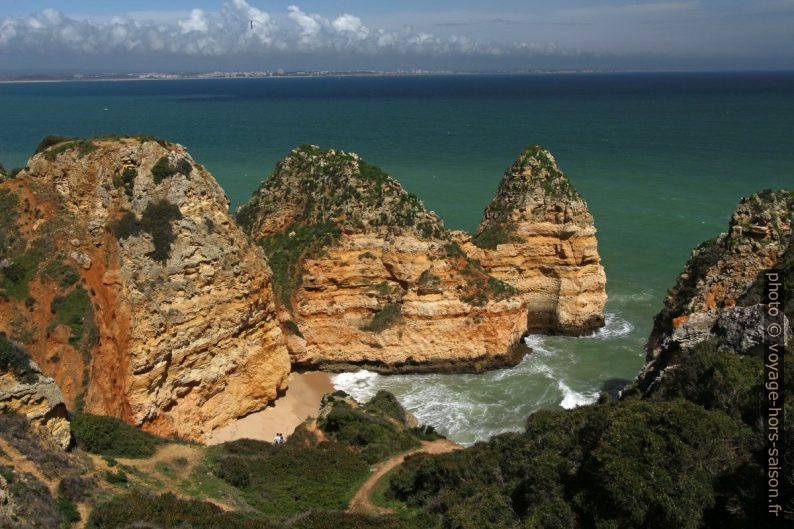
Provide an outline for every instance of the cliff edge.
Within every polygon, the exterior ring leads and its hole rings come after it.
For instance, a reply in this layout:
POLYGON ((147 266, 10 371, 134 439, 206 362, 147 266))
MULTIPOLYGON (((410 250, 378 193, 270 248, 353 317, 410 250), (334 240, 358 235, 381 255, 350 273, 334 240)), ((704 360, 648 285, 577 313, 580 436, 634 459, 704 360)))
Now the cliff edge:
MULTIPOLYGON (((695 248, 682 273, 678 276, 675 286, 668 292, 662 311, 655 317, 653 329, 646 345, 646 364, 634 383, 625 394, 650 393, 675 371, 677 365, 700 344, 709 342, 719 351, 761 357, 763 353, 763 307, 761 303, 762 271, 776 267, 786 271, 786 291, 794 294, 794 245, 792 241, 794 222, 794 193, 781 190, 757 193, 741 200, 731 216, 729 230, 695 248)), ((794 295, 789 295, 787 300, 784 335, 787 342, 791 339, 790 320, 794 311, 794 295)))
POLYGON ((25 346, 42 370, 59 384, 71 409, 118 417, 156 433, 201 440, 215 428, 262 407, 285 387, 290 364, 271 298, 270 273, 261 250, 251 243, 228 214, 228 200, 211 175, 180 146, 149 137, 79 139, 45 138, 25 170, 0 186, 2 234, 0 238, 0 329, 25 346))

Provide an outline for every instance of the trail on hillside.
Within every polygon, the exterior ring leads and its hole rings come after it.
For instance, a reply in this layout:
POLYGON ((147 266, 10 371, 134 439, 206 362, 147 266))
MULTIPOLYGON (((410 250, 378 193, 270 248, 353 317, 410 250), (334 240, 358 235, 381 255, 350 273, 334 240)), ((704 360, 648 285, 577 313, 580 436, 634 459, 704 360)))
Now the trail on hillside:
POLYGON ((441 454, 461 449, 461 446, 447 439, 442 439, 430 442, 423 442, 421 447, 398 454, 387 460, 378 464, 372 474, 359 489, 350 502, 347 512, 354 513, 382 515, 380 514, 392 514, 394 510, 376 505, 372 501, 372 495, 380 480, 390 471, 403 463, 407 457, 418 453, 441 454))

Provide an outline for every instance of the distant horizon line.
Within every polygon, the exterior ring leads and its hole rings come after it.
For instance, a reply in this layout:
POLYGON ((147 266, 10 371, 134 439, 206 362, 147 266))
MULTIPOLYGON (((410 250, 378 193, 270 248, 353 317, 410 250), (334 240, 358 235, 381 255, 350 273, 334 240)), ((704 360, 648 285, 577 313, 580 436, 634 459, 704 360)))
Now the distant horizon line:
POLYGON ((472 70, 463 70, 441 69, 437 70, 416 68, 415 69, 382 70, 368 69, 346 70, 286 70, 282 69, 268 70, 250 70, 162 71, 97 72, 21 73, 13 74, 0 72, 0 83, 59 82, 114 81, 149 81, 231 79, 301 78, 346 77, 388 77, 403 76, 407 77, 471 75, 496 75, 611 74, 735 74, 794 73, 794 69, 672 69, 622 68, 618 69, 594 68, 559 68, 472 70))

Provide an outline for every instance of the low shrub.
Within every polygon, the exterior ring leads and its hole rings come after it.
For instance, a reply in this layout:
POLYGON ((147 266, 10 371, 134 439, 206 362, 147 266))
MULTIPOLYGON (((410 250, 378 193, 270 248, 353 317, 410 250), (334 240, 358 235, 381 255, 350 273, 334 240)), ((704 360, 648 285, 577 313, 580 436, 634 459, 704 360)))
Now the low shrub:
POLYGON ((69 340, 72 345, 77 344, 82 338, 84 334, 84 327, 88 319, 89 325, 93 319, 93 311, 91 299, 87 291, 81 287, 77 287, 71 292, 64 296, 58 296, 54 298, 51 304, 51 311, 55 316, 55 320, 59 323, 68 326, 71 332, 69 340))
POLYGON ((213 473, 239 489, 249 505, 270 517, 288 517, 314 509, 325 509, 344 510, 358 487, 369 474, 369 466, 362 456, 341 443, 330 441, 314 446, 307 446, 290 438, 284 446, 265 448, 251 441, 227 443, 212 447, 208 454, 208 465, 213 473), (253 449, 247 453, 242 449, 247 445, 253 449))
POLYGON ((215 467, 214 474, 228 483, 235 487, 241 488, 246 487, 251 483, 251 473, 248 463, 248 458, 238 455, 225 455, 217 458, 215 462, 215 467))
POLYGON ((225 512, 219 507, 211 503, 194 500, 183 500, 171 493, 166 493, 159 496, 136 491, 116 497, 94 508, 86 525, 86 529, 117 529, 121 527, 156 527, 160 529, 219 529, 277 529, 270 522, 239 513, 225 512))
POLYGON ((92 497, 93 493, 97 486, 95 478, 71 475, 63 478, 58 485, 58 492, 59 496, 67 499, 73 502, 83 502, 92 497))
POLYGON ((56 503, 58 511, 61 517, 61 528, 67 528, 81 520, 81 517, 74 502, 66 497, 59 496, 56 503))
POLYGON ((374 463, 385 459, 397 453, 415 448, 420 445, 417 439, 405 431, 401 430, 386 418, 366 412, 361 409, 354 409, 344 402, 335 403, 332 410, 319 423, 320 428, 327 434, 332 436, 337 441, 348 445, 359 451, 368 463, 374 463))
POLYGON ((55 145, 65 142, 73 140, 74 138, 58 135, 47 135, 40 141, 35 150, 33 154, 38 154, 43 152, 55 145))
POLYGON ((141 219, 137 220, 134 214, 129 211, 111 226, 115 236, 120 240, 145 232, 151 236, 154 244, 154 250, 146 255, 158 262, 165 262, 170 256, 171 245, 176 238, 172 225, 172 221, 183 219, 179 207, 164 199, 157 202, 149 203, 142 214, 141 219))
POLYGON ((127 474, 122 470, 120 469, 115 472, 111 471, 105 471, 105 477, 106 481, 111 484, 118 485, 127 484, 129 480, 127 474))
POLYGON ((361 327, 360 329, 368 332, 379 333, 395 325, 399 324, 402 320, 402 305, 395 303, 389 303, 374 315, 371 321, 367 324, 361 327))
POLYGON ((71 425, 73 434, 79 447, 89 452, 106 456, 129 458, 144 458, 152 456, 158 447, 164 440, 142 431, 116 418, 82 413, 73 414, 71 425))
POLYGON ((369 413, 379 414, 385 417, 391 418, 397 421, 401 424, 404 424, 406 420, 406 413, 403 407, 392 393, 384 390, 379 390, 373 398, 363 406, 363 410, 369 413))
POLYGON ((166 154, 158 160, 152 168, 151 173, 155 184, 158 184, 167 178, 179 173, 189 176, 193 168, 189 161, 184 158, 180 158, 173 163, 166 154))
POLYGON ((326 529, 330 528, 339 529, 432 529, 440 527, 438 517, 421 513, 414 518, 404 518, 392 516, 372 516, 330 511, 315 511, 302 516, 291 525, 289 529, 326 529))
POLYGON ((38 376, 30 364, 31 359, 28 353, 9 340, 4 334, 0 334, 0 372, 12 372, 15 378, 21 382, 28 384, 34 383, 38 380, 38 376))

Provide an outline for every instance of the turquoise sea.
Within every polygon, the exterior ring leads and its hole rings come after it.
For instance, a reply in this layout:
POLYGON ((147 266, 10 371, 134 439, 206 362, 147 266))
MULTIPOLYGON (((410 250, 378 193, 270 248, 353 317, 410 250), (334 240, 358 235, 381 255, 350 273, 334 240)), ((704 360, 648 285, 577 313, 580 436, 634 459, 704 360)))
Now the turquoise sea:
POLYGON ((335 376, 336 385, 363 399, 382 387, 393 391, 410 411, 455 439, 468 444, 502 431, 521 429, 528 414, 543 407, 570 407, 592 401, 601 389, 634 377, 644 360, 643 345, 664 296, 694 246, 726 229, 729 216, 740 197, 765 188, 794 187, 794 73, 710 74, 569 74, 565 75, 313 78, 0 84, 0 162, 8 168, 22 165, 45 134, 84 135, 143 132, 184 144, 216 177, 235 206, 246 200, 279 159, 297 144, 310 143, 353 151, 387 171, 444 218, 448 227, 474 230, 503 173, 524 146, 536 142, 548 147, 589 204, 599 231, 599 244, 608 279, 607 327, 588 338, 529 337, 535 352, 515 368, 478 375, 419 375, 384 377, 365 372, 335 376))

